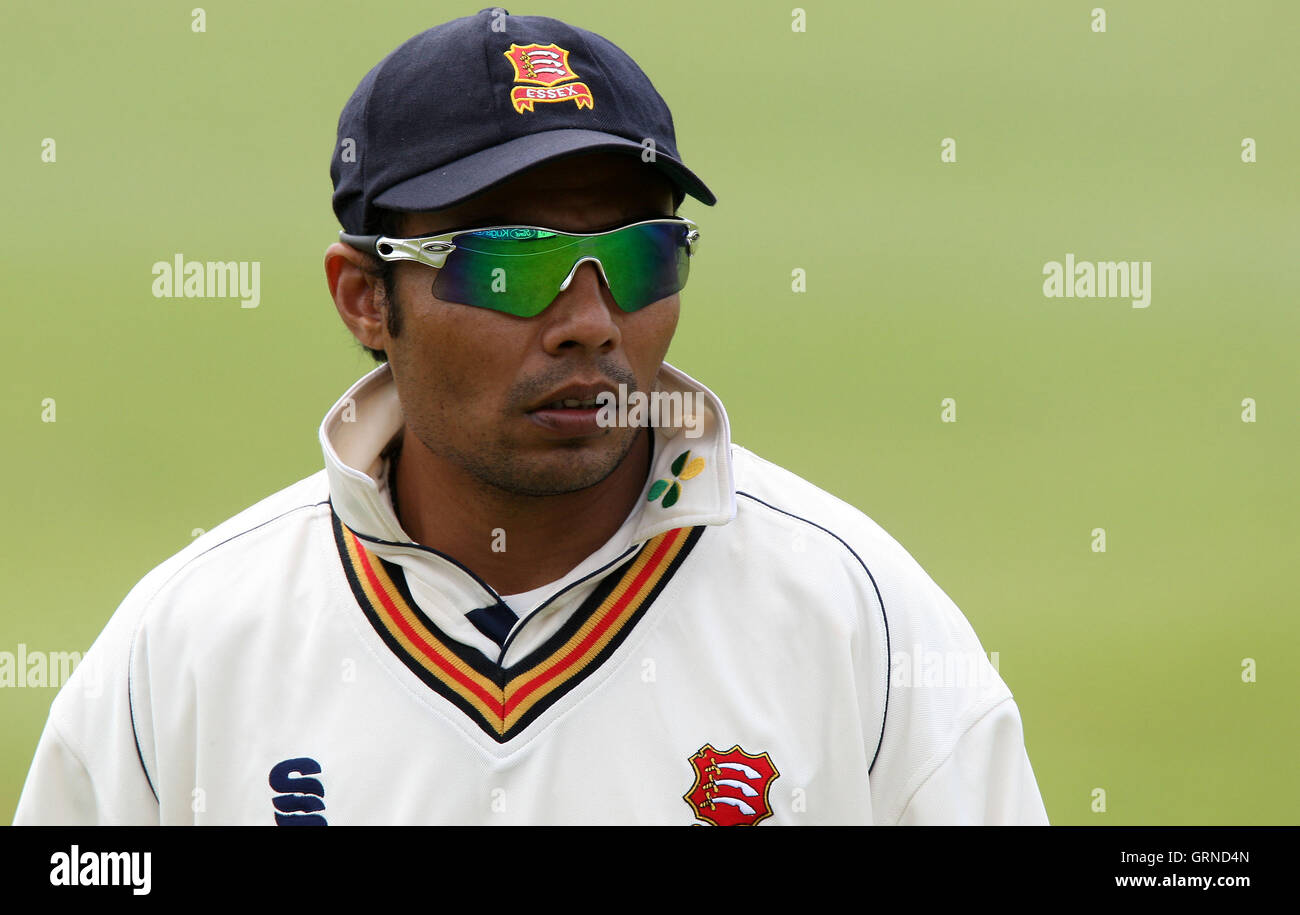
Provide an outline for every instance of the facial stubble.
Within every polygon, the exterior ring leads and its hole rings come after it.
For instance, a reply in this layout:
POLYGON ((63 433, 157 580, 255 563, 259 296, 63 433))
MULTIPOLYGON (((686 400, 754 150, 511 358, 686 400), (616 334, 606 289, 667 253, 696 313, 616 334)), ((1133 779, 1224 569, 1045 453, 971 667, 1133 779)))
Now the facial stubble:
MULTIPOLYGON (((572 380, 575 375, 603 377, 615 390, 622 383, 629 392, 638 390, 637 378, 627 367, 608 359, 597 361, 589 371, 576 371, 572 364, 557 365, 545 374, 515 383, 505 396, 505 406, 498 415, 498 422, 487 428, 466 431, 451 405, 477 401, 476 396, 449 396, 438 398, 421 417, 413 417, 404 409, 408 425, 429 452, 463 471, 483 486, 511 496, 546 497, 577 492, 598 485, 615 472, 629 456, 638 439, 639 428, 607 428, 600 436, 571 439, 520 441, 531 437, 525 409, 572 380)), ((429 389, 440 391, 464 391, 459 381, 438 374, 440 365, 434 365, 429 389)), ((391 312, 402 308, 390 291, 386 304, 391 312)))

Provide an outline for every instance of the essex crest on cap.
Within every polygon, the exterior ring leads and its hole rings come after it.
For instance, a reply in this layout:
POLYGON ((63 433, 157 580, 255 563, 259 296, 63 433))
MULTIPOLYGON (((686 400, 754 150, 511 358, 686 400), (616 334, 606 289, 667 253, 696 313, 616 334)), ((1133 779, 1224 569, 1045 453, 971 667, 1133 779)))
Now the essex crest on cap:
POLYGON ((574 101, 579 109, 595 107, 590 88, 584 82, 567 83, 579 78, 568 64, 569 52, 553 43, 545 45, 533 44, 520 46, 512 43, 509 50, 503 53, 515 68, 514 83, 536 83, 547 88, 538 90, 528 86, 515 86, 511 92, 511 100, 516 112, 521 114, 526 110, 532 113, 535 102, 549 102, 574 101))

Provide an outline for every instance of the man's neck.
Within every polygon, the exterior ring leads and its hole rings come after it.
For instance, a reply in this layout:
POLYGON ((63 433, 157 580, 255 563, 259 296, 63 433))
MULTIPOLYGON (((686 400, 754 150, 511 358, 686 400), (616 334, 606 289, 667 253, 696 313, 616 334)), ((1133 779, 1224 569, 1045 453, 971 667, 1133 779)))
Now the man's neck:
POLYGON ((518 594, 560 579, 608 541, 627 518, 643 488, 651 465, 651 433, 643 428, 628 455, 607 479, 579 492, 543 497, 521 496, 487 485, 463 469, 435 457, 406 429, 397 462, 394 500, 402 529, 416 542, 445 553, 473 571, 500 594, 518 594))

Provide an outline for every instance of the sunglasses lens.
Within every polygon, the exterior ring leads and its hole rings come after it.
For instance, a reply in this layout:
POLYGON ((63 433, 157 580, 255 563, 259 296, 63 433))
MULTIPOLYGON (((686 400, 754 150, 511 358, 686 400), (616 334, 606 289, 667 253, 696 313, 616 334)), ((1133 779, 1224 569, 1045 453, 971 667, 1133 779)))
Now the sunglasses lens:
POLYGON ((560 285, 580 258, 591 256, 600 260, 616 303, 625 311, 632 312, 682 289, 690 267, 685 241, 687 229, 683 224, 654 223, 629 227, 608 234, 591 237, 574 236, 529 228, 494 229, 456 236, 456 248, 439 271, 432 290, 438 298, 491 309, 523 317, 532 317, 544 311, 560 292, 560 285))
POLYGON ((532 317, 544 310, 558 293, 558 285, 563 279, 562 264, 568 252, 570 265, 579 255, 575 253, 579 240, 562 234, 527 228, 488 229, 455 237, 456 248, 439 271, 433 291, 440 299, 483 307, 523 317, 532 317))
POLYGON ((685 242, 687 227, 681 224, 655 223, 630 228, 606 237, 606 254, 600 255, 615 301, 624 312, 632 312, 680 291, 685 285, 689 269, 689 258, 685 242))

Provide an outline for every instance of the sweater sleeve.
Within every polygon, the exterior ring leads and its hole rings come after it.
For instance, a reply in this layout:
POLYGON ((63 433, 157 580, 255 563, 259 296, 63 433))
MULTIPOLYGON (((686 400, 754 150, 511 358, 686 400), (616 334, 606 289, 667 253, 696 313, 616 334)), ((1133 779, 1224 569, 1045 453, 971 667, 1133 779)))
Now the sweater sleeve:
POLYGON ((898 821, 898 825, 1050 825, 1024 744, 1020 715, 1013 699, 1008 696, 974 721, 958 740, 950 753, 928 776, 912 796, 898 821))
POLYGON ((156 825, 159 821, 159 805, 142 760, 141 748, 147 736, 148 718, 132 708, 132 675, 132 644, 140 607, 129 595, 55 697, 15 812, 14 825, 156 825))

